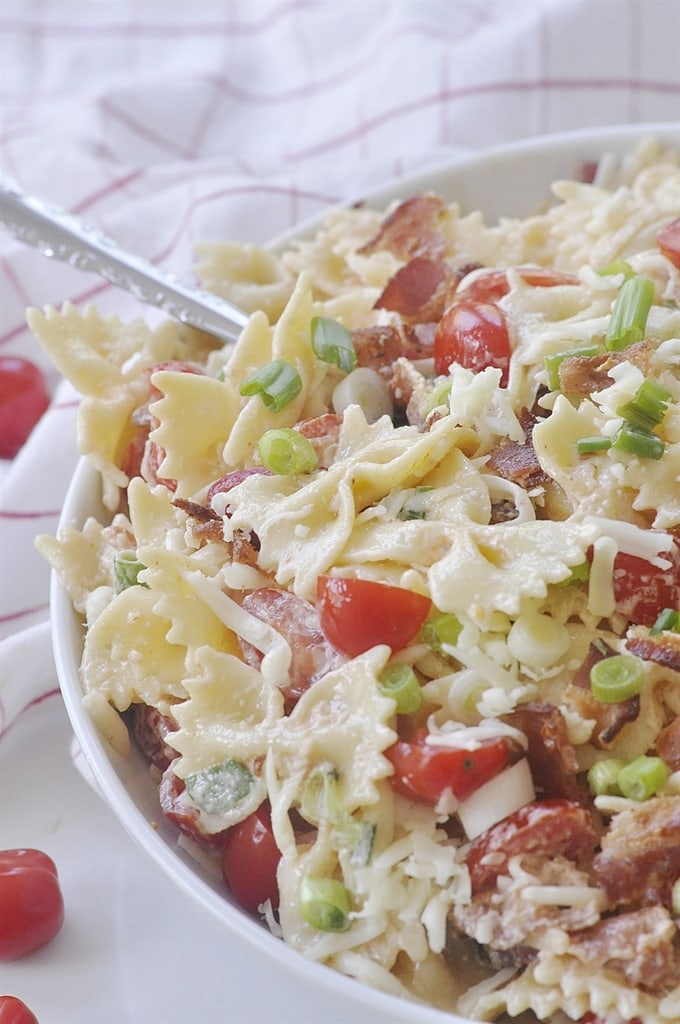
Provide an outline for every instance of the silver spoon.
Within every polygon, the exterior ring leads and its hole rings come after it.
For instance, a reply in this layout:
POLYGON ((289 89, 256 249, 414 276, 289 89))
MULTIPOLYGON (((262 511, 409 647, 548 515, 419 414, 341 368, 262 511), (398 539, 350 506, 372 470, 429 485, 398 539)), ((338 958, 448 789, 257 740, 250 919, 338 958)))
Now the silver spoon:
POLYGON ((139 301, 159 308, 169 316, 211 334, 223 342, 234 342, 249 318, 247 313, 228 301, 185 282, 148 261, 124 250, 116 242, 94 226, 39 198, 25 193, 18 184, 6 176, 0 174, 0 226, 16 239, 39 250, 44 256, 60 260, 80 270, 95 273, 111 284, 129 292, 139 301))

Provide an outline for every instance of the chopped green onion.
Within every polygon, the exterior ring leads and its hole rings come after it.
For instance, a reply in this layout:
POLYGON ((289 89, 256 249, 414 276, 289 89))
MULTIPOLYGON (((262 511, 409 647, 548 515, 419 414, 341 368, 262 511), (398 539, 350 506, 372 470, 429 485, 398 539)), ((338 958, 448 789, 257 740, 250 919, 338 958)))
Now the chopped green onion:
POLYGON ((397 518, 402 521, 417 520, 423 520, 427 518, 427 499, 423 497, 434 489, 432 486, 419 486, 414 489, 413 493, 408 496, 399 512, 397 514, 397 518))
POLYGON ((132 586, 138 585, 143 586, 147 585, 139 582, 138 577, 139 573, 147 567, 139 561, 135 552, 131 551, 126 551, 118 554, 114 557, 113 567, 114 573, 114 585, 115 593, 118 594, 132 586))
POLYGON ((331 834, 331 845, 334 850, 350 850, 350 863, 356 866, 367 866, 371 860, 377 827, 374 822, 358 821, 348 818, 348 820, 335 827, 331 834))
POLYGON ((564 588, 569 586, 587 581, 590 576, 590 564, 588 560, 585 561, 573 567, 568 577, 560 581, 553 585, 558 588, 564 588))
POLYGON ((385 667, 378 677, 378 687, 383 696, 392 698, 396 703, 396 710, 398 714, 409 714, 417 710, 421 705, 423 700, 421 687, 415 672, 409 665, 394 663, 385 667))
POLYGON ((665 449, 665 444, 662 439, 652 432, 638 428, 629 423, 624 422, 612 442, 612 448, 645 458, 659 460, 663 456, 665 449))
POLYGON ((424 412, 426 416, 435 409, 444 406, 448 406, 452 385, 450 379, 446 378, 437 382, 427 396, 424 403, 424 412))
POLYGON ((254 776, 242 763, 233 759, 227 759, 222 762, 191 774, 185 778, 186 789, 193 803, 206 813, 219 815, 231 810, 249 795, 255 782, 254 776))
POLYGON ((617 410, 617 413, 634 426, 644 430, 650 431, 662 422, 668 410, 668 405, 673 395, 651 378, 645 378, 633 399, 617 410))
POLYGON ((595 663, 590 670, 590 682, 593 695, 599 700, 606 703, 618 703, 629 699, 640 693, 645 679, 644 665, 641 659, 634 655, 628 654, 618 654, 603 659, 595 663))
POLYGON ((267 408, 275 412, 279 411, 291 402, 302 390, 302 381, 299 375, 292 365, 282 358, 278 358, 260 368, 243 383, 240 388, 240 394, 244 396, 259 395, 267 408))
POLYGON ((341 882, 331 878, 303 876, 299 888, 300 910, 303 918, 310 926, 318 930, 328 932, 344 932, 351 926, 349 894, 341 882))
POLYGON ((576 443, 576 451, 578 455, 586 455, 600 452, 608 450, 612 445, 611 439, 603 435, 588 437, 578 439, 576 443))
POLYGON ((562 363, 568 358, 597 356, 601 350, 596 346, 586 346, 586 347, 562 351, 545 356, 544 361, 545 368, 548 376, 548 386, 551 391, 556 391, 561 390, 561 383, 559 373, 559 369, 562 363))
POLYGON ((462 624, 456 616, 450 613, 438 612, 427 619, 422 628, 420 639, 437 653, 444 654, 442 645, 447 644, 455 647, 462 629, 462 624))
POLYGON ((626 261, 622 259, 616 259, 598 272, 602 276, 612 276, 620 274, 623 274, 625 279, 627 280, 635 275, 635 272, 630 264, 626 261))
POLYGON ((288 475, 298 473, 310 473, 318 468, 318 460, 316 452, 310 440, 298 431, 292 428, 275 428, 267 431, 262 435, 258 443, 258 453, 264 467, 277 475, 288 475))
POLYGON ((605 340, 605 346, 608 351, 619 351, 643 339, 648 315, 655 295, 655 287, 652 280, 637 276, 624 281, 613 307, 608 331, 605 340))
POLYGON ((300 812, 305 819, 311 823, 317 825, 322 821, 338 824, 343 820, 344 812, 340 795, 339 780, 339 775, 335 767, 325 767, 314 771, 306 780, 302 789, 300 803, 300 812))
POLYGON ((605 758, 594 763, 587 773, 587 780, 591 790, 596 795, 620 795, 621 791, 618 782, 618 776, 621 769, 625 766, 626 762, 618 758, 605 758))
POLYGON ((356 364, 357 358, 351 333, 346 327, 335 320, 323 317, 313 317, 311 321, 311 340, 313 350, 320 360, 337 366, 346 373, 352 372, 356 364))
POLYGON ((649 635, 654 636, 666 631, 677 631, 678 624, 680 619, 680 614, 676 610, 669 608, 665 608, 659 615, 650 629, 649 635))
POLYGON ((641 755, 622 768, 618 775, 618 784, 622 794, 627 798, 637 801, 643 801, 656 794, 665 784, 670 773, 669 768, 661 758, 653 756, 641 755))

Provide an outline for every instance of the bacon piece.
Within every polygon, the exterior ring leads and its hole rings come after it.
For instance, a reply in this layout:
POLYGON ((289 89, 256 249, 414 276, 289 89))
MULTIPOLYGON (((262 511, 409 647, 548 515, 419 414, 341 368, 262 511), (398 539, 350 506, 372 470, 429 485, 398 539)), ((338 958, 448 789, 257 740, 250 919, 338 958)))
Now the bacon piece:
POLYGON ((655 744, 655 749, 656 753, 668 766, 674 772, 680 770, 680 717, 675 719, 659 732, 655 744))
POLYGON ((513 855, 538 854, 552 857, 561 856, 577 863, 591 854, 597 843, 597 835, 590 812, 577 802, 563 799, 552 799, 529 803, 500 821, 471 842, 467 857, 473 895, 494 885, 499 876, 507 873, 508 862, 513 855))
POLYGON ((211 508, 206 505, 183 499, 174 499, 173 505, 183 511, 189 516, 190 522, 189 527, 193 536, 201 541, 211 541, 225 544, 231 555, 232 561, 256 567, 258 562, 258 553, 260 549, 259 537, 252 531, 248 534, 241 530, 235 530, 230 541, 225 540, 222 517, 211 508))
POLYGON ((522 444, 508 438, 498 447, 492 450, 486 464, 487 469, 501 477, 517 484, 526 490, 531 490, 545 485, 550 479, 543 470, 530 439, 522 444))
POLYGON ((628 637, 626 641, 626 648, 632 653, 646 661, 651 661, 673 671, 680 672, 680 635, 667 632, 654 636, 640 634, 636 632, 628 637))
POLYGON ((652 798, 639 805, 622 811, 614 816, 602 839, 600 852, 595 856, 593 865, 596 878, 614 905, 637 902, 660 903, 670 907, 670 894, 673 883, 680 874, 680 795, 660 798, 652 798))
POLYGON ((561 389, 564 393, 589 394, 603 390, 612 385, 613 379, 608 373, 612 368, 624 361, 628 361, 639 368, 646 377, 649 373, 652 348, 647 342, 642 341, 631 345, 623 350, 592 356, 570 356, 561 362, 558 369, 561 389))
POLYGON ((571 800, 579 800, 579 788, 577 780, 578 764, 575 752, 568 738, 565 720, 559 708, 546 702, 532 702, 519 706, 504 719, 524 733, 528 741, 527 757, 536 791, 544 798, 562 797, 571 800))
POLYGON ((605 969, 622 975, 631 986, 654 992, 661 992, 675 987, 680 981, 680 950, 678 946, 676 925, 669 914, 662 906, 643 908, 602 920, 591 927, 570 936, 569 952, 579 958, 594 971, 605 969))
POLYGON ((448 301, 448 294, 453 282, 458 281, 455 272, 445 261, 419 256, 412 259, 395 273, 389 280, 375 304, 374 308, 390 310, 399 313, 404 320, 410 322, 432 322, 440 320, 448 301))
POLYGON ((590 670, 595 663, 616 653, 611 647, 599 639, 596 644, 591 644, 586 658, 574 674, 570 683, 564 688, 563 697, 566 704, 576 710, 582 718, 595 721, 590 741, 597 749, 609 749, 618 735, 625 725, 637 719, 640 711, 640 700, 638 695, 626 700, 610 704, 600 701, 593 695, 590 686, 590 670))
POLYGON ((342 416, 332 413, 326 413, 321 415, 298 422, 294 428, 309 440, 314 448, 320 468, 328 468, 334 460, 338 442, 341 424, 343 420, 342 416))
MULTIPOLYGON (((247 595, 242 605, 245 610, 270 625, 282 635, 291 648, 292 660, 289 670, 289 683, 283 690, 289 710, 306 690, 325 674, 343 664, 347 659, 331 646, 321 628, 318 610, 311 603, 289 592, 268 588, 261 588, 247 595)), ((244 640, 239 640, 245 661, 258 669, 262 660, 262 653, 244 640)))
POLYGON ((141 703, 137 703, 132 706, 133 734, 135 740, 148 761, 162 772, 166 770, 170 763, 178 757, 178 753, 170 745, 167 741, 168 735, 177 730, 177 725, 171 717, 162 714, 157 708, 141 703))
POLYGON ((355 329, 351 332, 359 366, 369 367, 377 371, 385 371, 390 369, 396 360, 403 357, 412 360, 432 357, 436 324, 426 324, 410 325, 404 324, 399 327, 395 325, 380 325, 355 329))
POLYGON ((359 254, 370 255, 381 250, 388 250, 399 259, 408 260, 418 256, 423 256, 435 259, 444 256, 450 243, 441 229, 448 215, 447 205, 441 197, 429 194, 422 194, 410 197, 398 205, 385 219, 376 235, 358 250, 359 254))
POLYGON ((255 475, 272 475, 270 471, 263 466, 250 467, 250 468, 232 471, 212 483, 207 491, 206 500, 206 505, 211 506, 214 496, 219 493, 225 493, 237 486, 250 476, 255 475))
POLYGON ((409 360, 401 358, 394 363, 392 374, 387 384, 396 408, 406 410, 406 417, 408 422, 421 428, 425 425, 427 418, 427 404, 431 391, 431 387, 426 379, 409 360))

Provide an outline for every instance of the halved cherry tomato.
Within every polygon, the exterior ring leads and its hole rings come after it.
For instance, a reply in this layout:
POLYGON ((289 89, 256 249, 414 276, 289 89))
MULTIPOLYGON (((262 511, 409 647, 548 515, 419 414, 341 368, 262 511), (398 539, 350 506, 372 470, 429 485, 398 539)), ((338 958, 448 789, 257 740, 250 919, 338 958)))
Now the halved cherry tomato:
POLYGON ((508 740, 503 736, 483 741, 474 749, 462 749, 426 743, 427 732, 422 728, 409 741, 401 739, 385 750, 385 755, 393 764, 396 772, 390 778, 393 788, 403 796, 434 806, 449 789, 458 800, 463 800, 485 783, 495 776, 510 762, 511 750, 508 740))
POLYGON ((39 1024, 38 1019, 23 1001, 14 996, 6 995, 0 995, 0 1024, 39 1024))
MULTIPOLYGON (((510 291, 506 270, 492 270, 485 273, 481 273, 471 281, 469 285, 465 284, 465 277, 460 283, 455 297, 477 302, 497 302, 510 291)), ((550 287, 578 283, 577 277, 568 273, 550 268, 534 267, 514 269, 528 285, 535 287, 550 287)))
POLYGON ((0 361, 0 458, 7 459, 13 458, 24 444, 34 427, 49 405, 50 399, 44 376, 38 366, 27 359, 15 356, 1 356, 0 361))
POLYGON ((680 218, 676 218, 657 233, 657 243, 663 255, 667 258, 680 270, 680 218))
POLYGON ((630 623, 649 626, 653 625, 660 612, 667 608, 677 608, 680 604, 680 551, 675 543, 670 550, 662 553, 663 559, 667 557, 671 564, 669 568, 658 567, 643 559, 623 552, 617 554, 614 563, 613 581, 614 595, 618 612, 626 617, 630 623))
POLYGON ((51 941, 61 929, 64 919, 64 906, 55 864, 48 855, 36 849, 11 849, 0 851, 0 961, 17 959, 37 949, 51 941))
POLYGON ((404 588, 368 580, 336 577, 321 575, 317 582, 317 601, 322 629, 326 637, 337 650, 354 657, 379 644, 387 644, 393 651, 402 650, 419 632, 432 606, 430 598, 404 588))
POLYGON ((462 298, 455 301, 448 307, 439 323, 435 334, 434 347, 435 372, 439 375, 447 374, 451 364, 456 363, 477 373, 489 367, 496 367, 502 370, 501 385, 507 385, 511 350, 506 320, 500 308, 493 303, 481 302, 462 298))
POLYGON ((251 815, 229 830, 223 850, 222 874, 233 896, 244 909, 255 914, 259 905, 269 899, 274 910, 278 909, 279 901, 277 870, 281 855, 273 835, 269 805, 265 802, 251 815))

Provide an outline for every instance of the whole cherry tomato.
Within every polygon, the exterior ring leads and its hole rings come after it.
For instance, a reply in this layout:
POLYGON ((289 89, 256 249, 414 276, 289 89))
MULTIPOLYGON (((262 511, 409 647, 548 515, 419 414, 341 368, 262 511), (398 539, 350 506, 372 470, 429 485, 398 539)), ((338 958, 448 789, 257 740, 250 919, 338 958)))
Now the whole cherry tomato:
POLYGON ((1 356, 0 361, 0 458, 9 459, 14 457, 25 442, 32 430, 47 408, 50 401, 44 376, 38 366, 26 359, 16 356, 1 356))
POLYGON ((55 865, 48 855, 36 849, 11 849, 0 851, 0 961, 17 959, 37 949, 51 941, 61 929, 64 919, 64 905, 55 865))
POLYGON ((446 374, 451 364, 456 363, 477 373, 489 367, 501 368, 501 385, 507 385, 511 351, 507 326, 503 312, 496 304, 488 302, 477 302, 461 297, 448 307, 439 323, 435 334, 434 349, 435 372, 440 375, 446 374))
POLYGON ((448 789, 459 800, 463 800, 496 775, 509 763, 511 750, 508 741, 504 736, 481 741, 474 749, 465 749, 427 743, 427 731, 419 730, 409 741, 401 739, 385 750, 385 755, 393 764, 396 772, 390 778, 393 788, 403 796, 435 806, 448 789))
POLYGON ((14 996, 8 995, 0 995, 0 1024, 39 1024, 38 1019, 23 1001, 14 996))
POLYGON ((323 632, 332 645, 344 654, 354 657, 379 644, 387 644, 394 651, 403 649, 419 632, 431 608, 431 598, 403 588, 369 580, 326 576, 321 575, 317 582, 317 603, 323 632))
POLYGON ((281 855, 273 834, 269 805, 265 802, 253 813, 229 830, 223 849, 222 874, 233 896, 244 909, 255 914, 259 905, 269 899, 274 910, 278 909, 279 901, 277 870, 281 855))

